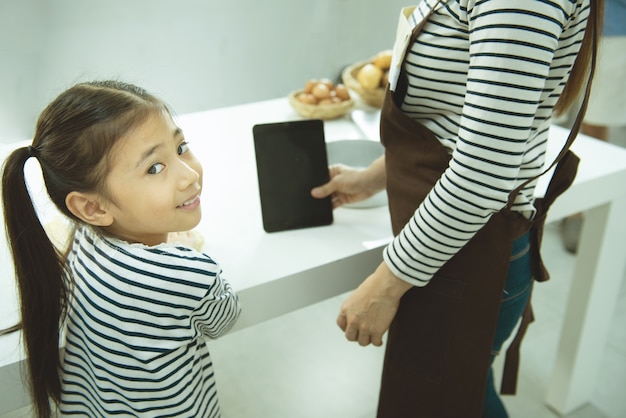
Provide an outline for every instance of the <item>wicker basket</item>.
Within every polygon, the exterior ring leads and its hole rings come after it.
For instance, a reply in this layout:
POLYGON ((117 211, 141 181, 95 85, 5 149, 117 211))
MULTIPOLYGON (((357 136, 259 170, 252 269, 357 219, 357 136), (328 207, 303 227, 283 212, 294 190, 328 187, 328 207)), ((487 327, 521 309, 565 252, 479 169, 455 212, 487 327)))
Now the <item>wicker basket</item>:
POLYGON ((374 89, 367 89, 363 88, 356 78, 359 70, 366 64, 372 61, 362 61, 364 62, 359 62, 345 68, 342 73, 342 78, 343 82, 349 89, 354 91, 362 98, 364 102, 371 106, 381 108, 383 103, 385 94, 385 88, 381 87, 374 89))
POLYGON ((354 106, 354 100, 350 98, 339 103, 333 104, 316 105, 303 103, 299 101, 296 97, 298 94, 303 92, 303 90, 297 90, 290 93, 288 97, 290 105, 303 117, 326 120, 338 118, 348 113, 354 106))

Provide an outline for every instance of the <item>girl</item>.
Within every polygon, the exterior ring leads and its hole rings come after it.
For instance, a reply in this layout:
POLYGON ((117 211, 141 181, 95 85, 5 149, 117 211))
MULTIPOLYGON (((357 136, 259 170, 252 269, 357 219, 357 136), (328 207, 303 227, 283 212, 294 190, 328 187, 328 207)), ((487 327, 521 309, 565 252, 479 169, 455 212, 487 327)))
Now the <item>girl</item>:
MULTIPOLYGON (((514 0, 422 0, 416 8, 405 8, 400 16, 388 91, 381 111, 380 132, 386 155, 364 170, 331 166, 331 181, 311 191, 319 199, 332 194, 335 206, 360 200, 386 187, 395 239, 384 249, 382 263, 343 304, 336 321, 348 340, 364 345, 382 345, 382 335, 389 330, 378 408, 378 417, 507 417, 507 412, 495 390, 490 364, 523 314, 525 326, 532 316, 528 306, 533 279, 547 280, 539 254, 542 224, 551 201, 570 185, 576 172, 577 157, 567 150, 574 136, 569 138, 544 199, 534 200, 534 189, 543 167, 552 113, 565 111, 588 81, 588 73, 592 71, 602 13, 603 0, 518 1, 514 0)), ((514 386, 507 377, 505 389, 513 392, 514 386)))
POLYGON ((78 84, 61 94, 41 114, 31 146, 15 150, 6 161, 2 178, 5 221, 20 292, 22 326, 35 411, 40 418, 52 415, 51 397, 62 415, 99 416, 163 416, 216 417, 220 415, 212 363, 203 337, 217 338, 231 327, 240 313, 238 298, 227 281, 221 277, 221 269, 210 257, 190 248, 168 242, 168 234, 190 230, 201 221, 202 169, 164 103, 137 86, 111 81, 78 84), (41 166, 46 187, 53 204, 76 224, 71 247, 64 253, 54 247, 37 216, 25 183, 24 164, 33 156, 41 166), (59 342, 65 342, 65 351, 60 355, 59 342))

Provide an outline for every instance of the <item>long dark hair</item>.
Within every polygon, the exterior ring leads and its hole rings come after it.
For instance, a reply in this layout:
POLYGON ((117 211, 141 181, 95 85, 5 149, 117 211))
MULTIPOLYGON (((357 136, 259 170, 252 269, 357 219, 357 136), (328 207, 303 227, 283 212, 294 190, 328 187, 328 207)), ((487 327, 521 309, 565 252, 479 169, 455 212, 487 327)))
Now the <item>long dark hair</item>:
POLYGON ((48 194, 57 208, 72 220, 78 221, 66 207, 65 198, 72 191, 105 193, 105 179, 110 164, 111 150, 122 136, 153 113, 164 108, 164 104, 144 90, 132 85, 115 81, 99 81, 78 84, 65 91, 49 104, 39 117, 31 146, 15 150, 5 161, 2 179, 4 216, 9 244, 12 253, 21 304, 21 324, 7 329, 4 333, 17 330, 21 327, 26 350, 31 393, 38 417, 49 417, 51 413, 50 398, 56 403, 60 402, 61 388, 59 373, 59 337, 71 292, 72 279, 68 272, 64 253, 55 247, 44 230, 28 191, 24 173, 24 165, 31 156, 39 161, 48 194))
POLYGON ((576 103, 581 92, 586 87, 588 78, 595 68, 595 58, 600 41, 603 23, 604 7, 604 0, 590 0, 590 10, 581 47, 575 61, 567 82, 555 106, 554 110, 555 114, 560 115, 567 111, 572 104, 576 103))

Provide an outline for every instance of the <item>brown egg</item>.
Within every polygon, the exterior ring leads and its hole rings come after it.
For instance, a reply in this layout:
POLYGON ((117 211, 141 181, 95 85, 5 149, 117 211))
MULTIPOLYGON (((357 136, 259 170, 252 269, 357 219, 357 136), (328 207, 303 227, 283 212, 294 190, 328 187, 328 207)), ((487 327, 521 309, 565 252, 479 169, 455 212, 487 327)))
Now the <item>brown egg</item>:
POLYGON ((337 97, 343 101, 347 100, 351 97, 350 96, 348 89, 342 84, 338 84, 335 88, 335 92, 336 96, 337 97))
POLYGON ((313 88, 318 82, 317 80, 312 79, 308 81, 307 82, 304 89, 304 92, 311 95, 313 88))
POLYGON ((312 90, 312 94, 319 100, 323 99, 331 97, 330 96, 330 91, 331 91, 326 84, 320 82, 314 86, 312 90))
POLYGON ((300 93, 295 97, 301 102, 307 104, 312 104, 314 105, 318 103, 318 101, 316 97, 312 94, 308 93, 300 93))
POLYGON ((329 79, 327 78, 323 78, 319 80, 319 83, 321 83, 325 85, 332 91, 334 88, 335 87, 333 82, 329 79))

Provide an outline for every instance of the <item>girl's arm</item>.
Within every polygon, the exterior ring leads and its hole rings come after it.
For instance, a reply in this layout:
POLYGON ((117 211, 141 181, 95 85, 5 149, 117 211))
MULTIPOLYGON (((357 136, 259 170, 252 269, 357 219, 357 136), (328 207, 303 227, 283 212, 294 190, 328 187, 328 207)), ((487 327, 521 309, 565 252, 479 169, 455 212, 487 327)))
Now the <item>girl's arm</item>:
POLYGON ((214 339, 226 334, 234 324, 241 313, 241 309, 237 295, 233 290, 229 282, 222 277, 220 272, 215 276, 213 284, 192 315, 191 322, 192 326, 206 336, 214 339))

